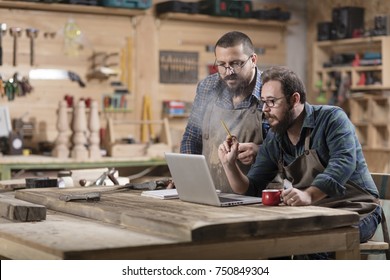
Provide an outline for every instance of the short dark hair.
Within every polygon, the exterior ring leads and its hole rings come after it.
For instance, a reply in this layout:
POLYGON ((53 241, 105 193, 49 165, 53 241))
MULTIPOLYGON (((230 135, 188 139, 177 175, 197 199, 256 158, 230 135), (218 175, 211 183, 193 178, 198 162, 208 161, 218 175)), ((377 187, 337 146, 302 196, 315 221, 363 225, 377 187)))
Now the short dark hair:
POLYGON ((217 42, 214 48, 219 47, 225 48, 232 47, 242 44, 243 46, 244 53, 248 55, 249 56, 253 54, 254 52, 254 47, 252 42, 250 38, 245 34, 241 32, 237 31, 232 31, 223 35, 217 42))
POLYGON ((264 84, 269 81, 279 81, 281 84, 282 91, 286 98, 289 103, 289 101, 291 96, 297 91, 300 95, 300 101, 303 105, 306 101, 306 90, 304 84, 297 74, 293 71, 286 67, 282 66, 275 66, 270 68, 269 68, 264 71, 261 76, 262 82, 264 84))

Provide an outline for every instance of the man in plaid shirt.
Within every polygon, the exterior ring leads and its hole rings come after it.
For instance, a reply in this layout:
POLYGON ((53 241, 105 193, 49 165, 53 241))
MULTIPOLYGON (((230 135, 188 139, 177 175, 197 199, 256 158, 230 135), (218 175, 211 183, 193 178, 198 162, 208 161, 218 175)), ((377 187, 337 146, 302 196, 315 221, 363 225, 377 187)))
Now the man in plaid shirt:
POLYGON ((224 192, 232 192, 224 171, 218 157, 218 145, 227 138, 227 133, 221 122, 225 123, 230 133, 236 137, 240 143, 239 148, 238 162, 242 171, 246 174, 254 160, 268 128, 267 123, 263 121, 262 103, 260 99, 261 79, 260 80, 261 71, 256 67, 257 59, 252 41, 246 34, 236 31, 225 33, 215 44, 215 66, 218 71, 202 80, 198 85, 191 113, 181 142, 180 153, 201 154, 206 156, 216 188, 224 192))

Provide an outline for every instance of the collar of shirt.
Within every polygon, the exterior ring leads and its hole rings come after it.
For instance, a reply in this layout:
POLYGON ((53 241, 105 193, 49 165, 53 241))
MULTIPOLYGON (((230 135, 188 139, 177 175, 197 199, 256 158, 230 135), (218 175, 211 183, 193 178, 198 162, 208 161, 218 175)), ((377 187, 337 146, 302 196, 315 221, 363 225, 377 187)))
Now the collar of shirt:
MULTIPOLYGON (((261 79, 261 72, 257 67, 255 68, 256 72, 255 76, 256 82, 254 88, 251 94, 246 98, 237 106, 236 105, 235 109, 249 108, 255 101, 259 104, 258 108, 262 109, 262 103, 260 99, 261 93, 261 88, 262 84, 261 79)), ((222 98, 220 98, 217 102, 219 105, 225 108, 233 108, 232 100, 231 95, 227 87, 224 87, 222 91, 222 98)))
POLYGON ((261 94, 261 90, 262 84, 261 77, 262 71, 260 71, 257 67, 255 68, 256 72, 255 76, 256 82, 254 89, 251 96, 255 97, 258 100, 260 100, 261 94))

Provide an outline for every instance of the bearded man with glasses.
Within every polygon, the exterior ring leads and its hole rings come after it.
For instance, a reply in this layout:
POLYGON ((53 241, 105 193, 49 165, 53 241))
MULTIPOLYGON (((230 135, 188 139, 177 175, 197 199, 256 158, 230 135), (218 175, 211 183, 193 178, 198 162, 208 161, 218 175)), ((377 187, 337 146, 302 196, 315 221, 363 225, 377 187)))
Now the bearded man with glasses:
POLYGON ((257 66, 257 58, 252 41, 246 34, 236 31, 225 33, 215 44, 215 66, 217 73, 208 76, 198 84, 195 98, 190 116, 181 142, 180 153, 201 154, 206 156, 216 188, 224 192, 232 192, 226 176, 218 157, 218 145, 226 139, 227 133, 221 121, 225 124, 230 133, 236 137, 240 143, 237 161, 243 173, 246 174, 255 159, 268 127, 267 123, 263 121, 262 103, 260 99, 261 93, 261 73, 257 66))
MULTIPOLYGON (((219 157, 224 167, 234 192, 248 195, 259 196, 276 174, 290 183, 288 188, 282 190, 281 195, 284 204, 292 207, 312 205, 349 210, 359 214, 360 219, 358 224, 361 242, 366 242, 372 237, 381 221, 382 209, 379 203, 379 193, 367 166, 364 155, 353 125, 346 114, 340 107, 324 105, 311 105, 306 100, 307 94, 304 84, 296 73, 285 67, 272 67, 262 73, 262 88, 263 112, 268 121, 271 128, 251 169, 246 175, 242 174, 236 164, 239 144, 234 138, 230 141, 224 141, 219 147, 219 157)), ((318 259, 333 258, 333 253, 322 253, 301 257, 318 259)))

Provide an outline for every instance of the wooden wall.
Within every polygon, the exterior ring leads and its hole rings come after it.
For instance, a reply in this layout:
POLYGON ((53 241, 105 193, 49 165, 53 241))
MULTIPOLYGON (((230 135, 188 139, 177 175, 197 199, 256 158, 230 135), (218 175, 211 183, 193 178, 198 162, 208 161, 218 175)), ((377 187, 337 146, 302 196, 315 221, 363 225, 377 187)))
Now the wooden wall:
MULTIPOLYGON (((81 88, 78 83, 67 80, 29 80, 34 89, 33 92, 25 96, 16 97, 14 101, 8 101, 6 97, 1 98, 1 104, 8 106, 12 118, 19 118, 26 114, 25 121, 31 121, 35 123, 35 130, 34 141, 53 141, 57 135, 56 126, 56 112, 59 102, 66 95, 74 96, 75 102, 81 98, 90 98, 98 101, 100 106, 104 94, 112 93, 113 89, 109 82, 120 79, 116 77, 104 81, 94 80, 87 81, 86 75, 91 64, 90 58, 94 52, 119 53, 127 47, 127 39, 133 37, 134 29, 130 17, 105 15, 92 15, 88 14, 10 9, 0 9, 0 17, 2 22, 6 23, 8 28, 13 27, 23 27, 22 35, 17 40, 17 66, 12 66, 13 46, 13 39, 8 31, 3 38, 3 64, 0 69, 3 79, 7 79, 17 72, 23 76, 28 76, 30 70, 44 68, 69 70, 78 74, 86 84, 86 88, 81 88), (64 27, 71 18, 82 32, 76 43, 77 48, 66 48, 65 41, 64 27), (35 40, 35 65, 30 67, 30 42, 24 30, 30 27, 39 29, 38 36, 35 40), (44 32, 55 33, 55 38, 44 38, 44 32)), ((119 55, 110 59, 109 62, 118 63, 114 68, 119 68, 119 55)))
MULTIPOLYGON (((196 52, 199 54, 199 63, 198 67, 199 71, 199 79, 205 78, 208 74, 208 70, 207 66, 214 63, 215 57, 213 51, 206 51, 206 45, 213 46, 217 39, 227 32, 233 30, 238 30, 246 33, 251 37, 255 46, 259 48, 265 47, 265 55, 259 55, 258 66, 263 67, 267 65, 278 64, 285 64, 286 55, 284 41, 284 28, 270 26, 252 26, 223 23, 184 22, 179 20, 161 20, 157 29, 158 50, 170 50, 196 52)), ((196 89, 196 84, 182 85, 162 84, 158 82, 158 85, 155 97, 159 105, 164 100, 177 99, 187 101, 193 101, 196 89)), ((186 119, 171 119, 172 133, 174 138, 181 138, 186 119)), ((158 112, 158 107, 155 111, 158 112)))
MULTIPOLYGON (((39 80, 30 81, 35 90, 25 97, 18 97, 13 101, 7 101, 5 97, 0 100, 0 104, 8 105, 13 119, 28 114, 24 120, 34 122, 36 126, 33 142, 54 141, 57 135, 56 126, 56 112, 59 102, 66 94, 74 96, 76 101, 80 98, 91 98, 99 101, 101 106, 102 95, 112 92, 111 81, 119 80, 120 76, 104 81, 93 80, 85 81, 90 63, 89 59, 94 52, 119 53, 126 51, 128 55, 125 68, 127 72, 125 81, 132 93, 128 96, 129 107, 133 112, 101 114, 101 124, 105 126, 105 117, 109 116, 118 119, 141 119, 142 113, 143 97, 147 95, 152 99, 152 118, 159 120, 162 116, 162 101, 167 100, 180 100, 192 102, 195 95, 196 84, 163 84, 159 82, 159 50, 199 52, 198 76, 199 80, 207 76, 207 65, 214 63, 214 53, 205 50, 207 45, 213 46, 218 38, 226 32, 233 30, 243 31, 251 37, 256 47, 266 49, 265 54, 259 57, 259 66, 278 64, 285 64, 286 56, 284 39, 287 26, 283 23, 271 24, 253 24, 238 20, 226 21, 219 19, 210 21, 196 18, 156 18, 153 7, 135 16, 44 11, 0 8, 0 19, 10 27, 14 26, 24 28, 33 27, 40 30, 35 45, 35 56, 36 66, 29 66, 29 40, 24 33, 18 40, 18 66, 12 66, 12 49, 13 41, 8 31, 3 38, 4 62, 0 69, 3 78, 8 78, 16 71, 26 76, 31 68, 52 68, 68 70, 78 73, 87 84, 86 88, 80 88, 77 83, 66 80, 59 81, 39 80), (67 55, 64 50, 64 38, 63 29, 69 19, 73 19, 82 32, 79 49, 77 55, 67 55), (57 35, 53 38, 44 38, 43 32, 53 32, 57 35)), ((187 119, 170 119, 173 141, 177 150, 187 119)), ((139 131, 134 128, 134 131, 119 131, 124 136, 131 134, 138 137, 139 131)), ((113 62, 121 63, 118 56, 113 62)))

